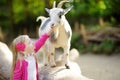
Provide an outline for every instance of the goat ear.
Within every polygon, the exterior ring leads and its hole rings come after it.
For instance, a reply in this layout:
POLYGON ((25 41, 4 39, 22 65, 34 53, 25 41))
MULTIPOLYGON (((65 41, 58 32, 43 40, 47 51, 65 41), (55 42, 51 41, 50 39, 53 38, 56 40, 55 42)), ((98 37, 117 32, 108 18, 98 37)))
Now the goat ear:
POLYGON ((50 10, 51 9, 46 8, 45 9, 49 14, 50 10))
POLYGON ((64 14, 66 14, 74 7, 72 6, 71 6, 66 9, 64 9, 64 14))

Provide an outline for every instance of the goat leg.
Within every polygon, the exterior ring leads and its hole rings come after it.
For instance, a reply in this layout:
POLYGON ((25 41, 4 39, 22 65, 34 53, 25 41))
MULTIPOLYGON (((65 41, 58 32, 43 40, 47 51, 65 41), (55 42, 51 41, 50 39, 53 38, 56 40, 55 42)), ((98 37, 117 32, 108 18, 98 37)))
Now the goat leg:
POLYGON ((51 67, 56 67, 55 59, 54 54, 55 53, 51 53, 50 56, 50 63, 51 67))
POLYGON ((67 48, 64 48, 64 60, 66 69, 70 69, 69 64, 69 47, 65 47, 67 48))

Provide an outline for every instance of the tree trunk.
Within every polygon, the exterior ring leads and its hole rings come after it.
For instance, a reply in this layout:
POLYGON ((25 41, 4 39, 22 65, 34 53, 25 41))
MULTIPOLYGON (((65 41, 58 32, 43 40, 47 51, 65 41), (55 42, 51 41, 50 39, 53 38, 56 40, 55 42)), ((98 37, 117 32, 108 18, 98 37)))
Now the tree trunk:
POLYGON ((13 14, 13 10, 12 1, 14 0, 7 0, 9 10, 10 14, 10 27, 12 28, 14 25, 14 19, 13 14))
POLYGON ((8 45, 9 43, 13 38, 16 31, 17 30, 13 30, 15 29, 14 22, 14 17, 12 16, 14 16, 13 12, 13 8, 12 4, 13 0, 7 0, 8 8, 10 9, 8 9, 10 13, 9 20, 10 18, 10 25, 8 25, 9 29, 8 27, 9 30, 7 34, 5 39, 6 39, 5 41, 8 45), (9 35, 9 40, 8 38, 9 35))

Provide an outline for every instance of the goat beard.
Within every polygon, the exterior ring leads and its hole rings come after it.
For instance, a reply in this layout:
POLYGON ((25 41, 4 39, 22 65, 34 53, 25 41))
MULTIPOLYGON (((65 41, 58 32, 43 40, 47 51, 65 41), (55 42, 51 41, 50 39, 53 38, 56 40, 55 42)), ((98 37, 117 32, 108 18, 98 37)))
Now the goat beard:
POLYGON ((54 30, 50 35, 50 41, 52 42, 56 42, 58 37, 59 37, 59 28, 55 29, 54 30))

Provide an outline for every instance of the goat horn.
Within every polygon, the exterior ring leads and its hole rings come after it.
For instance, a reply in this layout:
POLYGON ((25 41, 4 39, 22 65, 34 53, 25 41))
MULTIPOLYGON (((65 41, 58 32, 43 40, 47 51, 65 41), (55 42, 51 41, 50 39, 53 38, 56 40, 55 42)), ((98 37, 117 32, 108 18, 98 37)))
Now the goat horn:
POLYGON ((57 8, 61 8, 62 6, 65 2, 69 2, 69 0, 64 0, 60 2, 59 3, 57 6, 57 8))
POLYGON ((53 6, 54 9, 56 6, 56 1, 54 1, 53 6))

